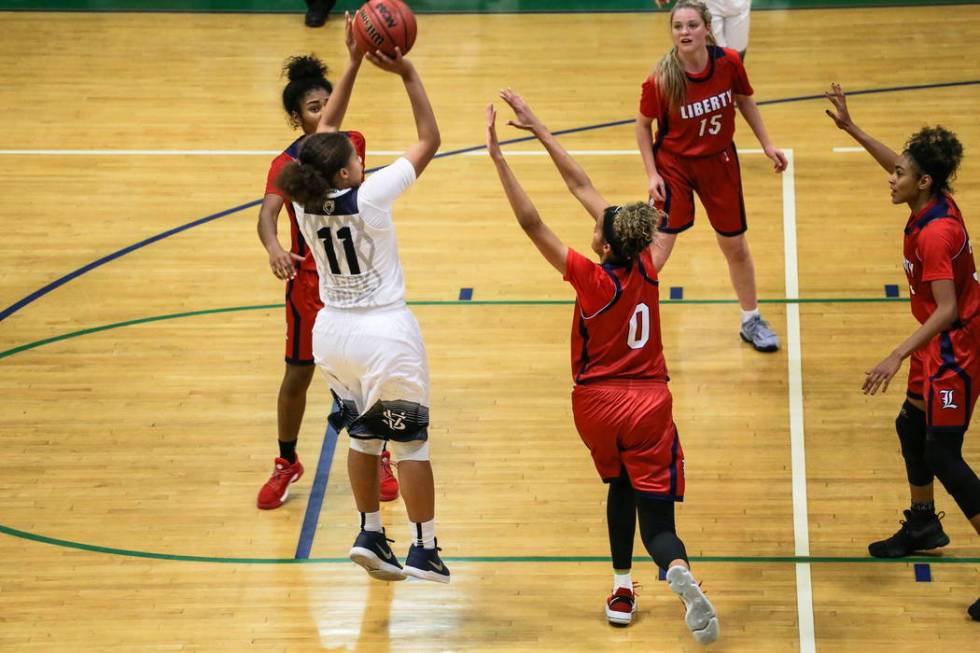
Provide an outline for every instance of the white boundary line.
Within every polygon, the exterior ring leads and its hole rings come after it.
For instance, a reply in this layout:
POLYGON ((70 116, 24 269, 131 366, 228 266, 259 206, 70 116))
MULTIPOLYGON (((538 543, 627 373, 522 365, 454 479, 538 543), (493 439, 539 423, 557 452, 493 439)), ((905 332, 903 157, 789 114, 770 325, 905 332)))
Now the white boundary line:
MULTIPOLYGON (((0 156, 269 156, 274 157, 281 153, 281 150, 147 150, 134 149, 130 150, 94 149, 8 149, 0 151, 0 156)), ((639 155, 639 150, 568 150, 572 156, 610 156, 639 155)), ((545 150, 503 150, 507 156, 549 156, 545 150)), ((398 156, 404 153, 400 150, 372 150, 366 153, 370 156, 398 156)), ((486 156, 486 150, 476 150, 457 154, 464 156, 486 156)), ((739 152, 743 154, 762 154, 762 149, 746 149, 739 152)))
MULTIPOLYGON (((787 303, 786 308, 788 356, 789 403, 791 446, 791 467, 795 552, 795 556, 810 556, 809 543, 804 427, 800 315, 798 303, 787 303)), ((784 252, 785 260, 785 293, 787 299, 799 299, 795 191, 794 153, 792 149, 785 149, 788 165, 783 177, 784 252)), ((809 563, 796 563, 797 606, 800 647, 800 653, 816 653, 812 598, 811 569, 809 563)))
POLYGON ((866 150, 861 147, 835 147, 831 150, 836 153, 844 153, 863 152, 866 150))

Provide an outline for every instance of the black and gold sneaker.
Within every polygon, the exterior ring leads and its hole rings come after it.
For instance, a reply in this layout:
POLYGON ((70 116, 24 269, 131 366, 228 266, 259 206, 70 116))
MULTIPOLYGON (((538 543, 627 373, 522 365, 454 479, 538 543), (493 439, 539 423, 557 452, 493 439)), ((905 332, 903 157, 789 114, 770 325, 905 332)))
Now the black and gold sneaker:
POLYGON ((393 541, 386 538, 384 531, 380 532, 361 530, 356 539, 349 553, 351 560, 365 569, 372 578, 384 581, 400 581, 406 578, 405 572, 387 542, 393 541))
POLYGON ((450 583, 450 572, 439 556, 439 547, 428 549, 413 543, 409 550, 404 569, 405 574, 420 579, 443 583, 450 583))

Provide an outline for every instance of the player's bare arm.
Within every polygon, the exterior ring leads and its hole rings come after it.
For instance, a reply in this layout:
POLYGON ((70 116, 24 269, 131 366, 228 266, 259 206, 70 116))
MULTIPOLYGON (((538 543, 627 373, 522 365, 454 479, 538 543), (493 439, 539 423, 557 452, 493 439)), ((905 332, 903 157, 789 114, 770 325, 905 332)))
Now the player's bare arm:
POLYGON ((635 136, 648 178, 648 194, 651 202, 661 202, 665 200, 666 193, 665 184, 656 167, 652 144, 652 125, 653 119, 638 112, 635 124, 635 136))
POLYGON ((487 130, 487 147, 490 157, 493 162, 512 209, 521 227, 548 262, 563 275, 565 274, 568 249, 541 219, 537 210, 513 173, 500 148, 495 126, 496 114, 495 107, 491 104, 486 108, 487 130))
POLYGON ((385 71, 397 74, 401 77, 410 100, 417 130, 418 142, 409 147, 403 156, 412 164, 418 178, 435 155, 441 143, 441 137, 434 113, 418 72, 409 60, 404 58, 400 49, 396 47, 394 59, 387 56, 379 50, 366 55, 370 62, 385 71))
POLYGON ((560 173, 568 188, 595 220, 600 218, 604 210, 609 204, 599 193, 582 167, 570 156, 557 139, 537 117, 522 96, 508 88, 501 91, 500 96, 511 108, 515 114, 515 120, 508 120, 507 124, 516 128, 532 132, 539 140, 548 152, 560 173))
POLYGON ((335 86, 321 114, 317 129, 317 133, 338 131, 348 108, 354 84, 364 56, 353 37, 352 18, 348 11, 345 15, 346 22, 345 31, 345 44, 350 55, 347 67, 335 86))
POLYGON ((889 173, 893 172, 900 155, 859 128, 853 121, 850 116, 846 101, 846 95, 840 84, 833 82, 829 91, 824 94, 834 107, 834 112, 828 109, 824 112, 833 120, 837 127, 849 134, 854 139, 889 173))
POLYGON ((788 162, 783 151, 777 148, 772 144, 757 105, 751 96, 735 94, 736 105, 755 135, 767 157, 773 162, 775 172, 781 173, 787 168, 788 162))
POLYGON ((865 394, 874 395, 880 387, 884 393, 890 382, 901 366, 902 361, 915 351, 925 346, 941 332, 948 329, 957 319, 958 309, 955 284, 952 279, 930 281, 930 287, 937 305, 936 309, 922 325, 887 357, 876 365, 872 370, 866 372, 866 377, 862 389, 865 394))
POLYGON ((268 254, 270 268, 276 277, 283 280, 289 280, 294 278, 296 273, 296 266, 303 258, 283 248, 280 243, 277 236, 277 229, 278 217, 284 203, 283 198, 273 193, 269 193, 264 196, 260 209, 257 227, 259 237, 268 254))

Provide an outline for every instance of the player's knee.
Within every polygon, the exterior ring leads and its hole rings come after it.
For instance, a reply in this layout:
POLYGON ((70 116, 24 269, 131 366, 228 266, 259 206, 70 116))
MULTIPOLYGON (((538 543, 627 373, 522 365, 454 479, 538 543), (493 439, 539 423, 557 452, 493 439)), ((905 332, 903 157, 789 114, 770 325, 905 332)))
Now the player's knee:
POLYGON ((391 452, 393 457, 397 462, 412 461, 424 462, 430 460, 429 447, 428 442, 424 440, 418 440, 405 442, 392 440, 388 442, 388 448, 391 452))
POLYGON ((925 413, 906 400, 895 422, 896 432, 900 441, 902 454, 905 461, 908 479, 911 485, 924 486, 932 482, 933 476, 933 471, 925 456, 926 446, 926 422, 925 413))
POLYGON ((429 408, 415 402, 400 400, 379 400, 367 411, 352 421, 347 428, 352 435, 368 434, 395 441, 408 442, 416 440, 426 440, 429 421, 429 408))
POLYGON ((350 437, 350 448, 355 451, 368 455, 376 456, 380 456, 383 449, 384 443, 382 440, 375 438, 362 438, 350 437))
POLYGON ((934 474, 945 484, 952 476, 953 471, 962 458, 962 452, 963 432, 929 432, 926 437, 924 459, 934 474))

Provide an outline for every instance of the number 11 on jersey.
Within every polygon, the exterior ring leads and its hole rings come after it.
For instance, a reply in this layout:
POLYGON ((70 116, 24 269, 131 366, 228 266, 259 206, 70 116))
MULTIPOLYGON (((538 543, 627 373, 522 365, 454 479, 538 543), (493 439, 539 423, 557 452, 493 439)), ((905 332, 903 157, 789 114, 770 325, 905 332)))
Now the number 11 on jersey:
MULTIPOLYGON (((346 226, 337 230, 337 237, 342 241, 349 274, 354 275, 360 274, 360 269, 357 258, 356 250, 353 241, 353 236, 350 227, 346 226)), ((336 275, 343 274, 335 251, 332 231, 328 226, 317 230, 317 235, 323 243, 331 273, 336 275)))

